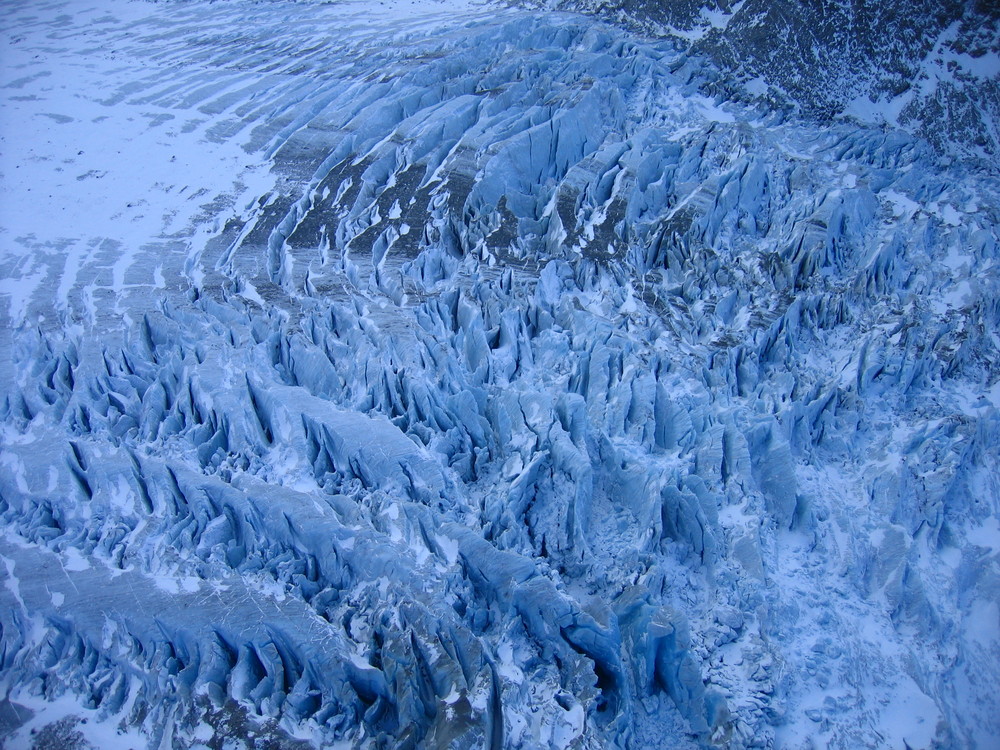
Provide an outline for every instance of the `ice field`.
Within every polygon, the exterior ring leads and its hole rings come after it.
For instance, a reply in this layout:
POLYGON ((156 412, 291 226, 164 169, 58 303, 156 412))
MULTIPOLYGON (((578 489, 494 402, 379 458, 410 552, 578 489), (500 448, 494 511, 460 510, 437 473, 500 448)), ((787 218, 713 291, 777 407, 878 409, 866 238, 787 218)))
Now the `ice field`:
POLYGON ((732 90, 719 66, 673 39, 648 37, 587 15, 466 2, 16 0, 6 4, 0 73, 0 739, 4 748, 328 748, 993 748, 1000 734, 1000 183, 996 167, 949 157, 920 136, 873 120, 837 118, 821 124, 732 90))

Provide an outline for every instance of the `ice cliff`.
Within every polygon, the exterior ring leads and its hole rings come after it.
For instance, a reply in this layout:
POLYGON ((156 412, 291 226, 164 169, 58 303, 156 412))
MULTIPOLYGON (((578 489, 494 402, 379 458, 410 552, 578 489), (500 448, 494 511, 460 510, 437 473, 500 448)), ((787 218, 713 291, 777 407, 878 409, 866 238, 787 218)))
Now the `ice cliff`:
POLYGON ((641 36, 583 15, 477 6, 226 2, 107 3, 96 9, 59 1, 11 6, 2 99, 19 124, 5 135, 2 276, 0 518, 0 729, 10 750, 62 732, 80 747, 603 748, 992 747, 1000 733, 1000 263, 997 171, 981 162, 951 161, 920 136, 893 128, 795 117, 752 96, 730 98, 722 67, 681 43, 641 36))

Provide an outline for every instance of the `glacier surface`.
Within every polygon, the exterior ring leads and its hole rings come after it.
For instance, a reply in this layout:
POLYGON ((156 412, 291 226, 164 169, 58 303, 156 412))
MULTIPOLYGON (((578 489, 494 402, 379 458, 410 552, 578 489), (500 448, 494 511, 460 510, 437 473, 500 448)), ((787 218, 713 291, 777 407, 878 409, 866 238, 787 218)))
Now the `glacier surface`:
POLYGON ((898 129, 790 117, 757 99, 727 100, 724 72, 695 50, 579 15, 466 3, 13 1, 4 29, 0 171, 0 419, 0 734, 5 748, 88 747, 640 748, 993 747, 1000 736, 1000 171, 988 164, 947 159, 927 141, 898 129))

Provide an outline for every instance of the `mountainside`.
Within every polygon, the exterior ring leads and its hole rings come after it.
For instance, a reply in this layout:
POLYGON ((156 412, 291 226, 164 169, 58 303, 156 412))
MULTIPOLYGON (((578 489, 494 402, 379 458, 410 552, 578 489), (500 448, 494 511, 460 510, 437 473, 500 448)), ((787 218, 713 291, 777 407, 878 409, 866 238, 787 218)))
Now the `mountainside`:
POLYGON ((560 0, 543 5, 589 12, 647 34, 679 40, 694 54, 710 58, 724 72, 711 88, 725 99, 746 98, 823 123, 850 118, 869 125, 901 128, 932 143, 939 151, 993 169, 1000 160, 1000 9, 993 1, 883 0, 685 0, 678 2, 560 0))
POLYGON ((927 18, 881 2, 852 21, 812 27, 822 43, 769 58, 783 29, 802 30, 824 6, 752 5, 753 0, 710 11, 678 4, 663 18, 643 8, 583 8, 585 14, 450 2, 164 2, 11 2, 0 82, 0 559, 0 740, 5 748, 727 748, 992 747, 1000 733, 1000 179, 994 166, 996 79, 963 80, 964 71, 996 60, 958 42, 997 31, 944 4, 927 18), (859 98, 887 91, 918 109, 960 90, 982 144, 964 140, 952 108, 941 143, 920 136, 936 120, 917 112, 909 130, 848 118, 859 98), (897 92, 892 80, 919 80, 944 44, 961 59, 949 78, 897 92), (849 48, 857 75, 836 86, 834 66, 796 61, 849 48), (875 22, 890 25, 891 45, 850 41, 875 22))

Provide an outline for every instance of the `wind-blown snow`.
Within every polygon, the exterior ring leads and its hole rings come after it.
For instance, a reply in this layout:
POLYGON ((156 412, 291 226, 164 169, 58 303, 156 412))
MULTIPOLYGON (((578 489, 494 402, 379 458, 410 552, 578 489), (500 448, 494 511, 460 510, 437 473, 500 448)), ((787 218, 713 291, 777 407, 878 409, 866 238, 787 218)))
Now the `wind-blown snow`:
POLYGON ((0 728, 18 748, 42 731, 74 733, 96 748, 120 725, 123 746, 221 747, 224 739, 329 747, 989 747, 1000 731, 1000 573, 997 177, 943 160, 925 143, 902 132, 840 124, 822 129, 709 96, 716 71, 698 57, 580 16, 447 4, 184 2, 82 4, 12 4, 2 87, 2 453, 0 460, 0 728))

